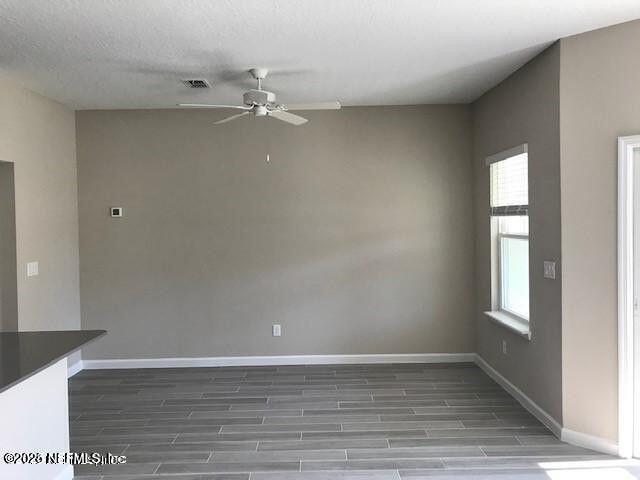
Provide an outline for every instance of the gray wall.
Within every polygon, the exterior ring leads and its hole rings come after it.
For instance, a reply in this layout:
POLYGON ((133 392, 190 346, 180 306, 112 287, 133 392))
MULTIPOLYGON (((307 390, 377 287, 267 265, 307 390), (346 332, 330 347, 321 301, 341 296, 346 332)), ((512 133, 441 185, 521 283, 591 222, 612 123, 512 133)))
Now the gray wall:
POLYGON ((246 118, 219 127, 212 124, 227 112, 197 111, 86 111, 77 113, 80 223, 82 322, 83 328, 106 328, 110 335, 86 350, 85 358, 115 358, 185 356, 444 352, 470 352, 474 350, 473 222, 472 216, 471 121, 469 106, 426 106, 414 107, 347 108, 336 112, 309 112, 310 124, 297 128, 272 120, 246 118), (124 206, 125 218, 110 219, 108 206, 124 206), (282 323, 283 337, 271 338, 271 323, 282 323))
POLYGON ((477 322, 477 352, 491 365, 558 421, 562 422, 561 307, 560 257, 561 253, 559 108, 559 82, 560 48, 555 44, 500 84, 485 94, 473 104, 476 234, 476 268, 477 302, 475 315, 477 322), (489 169, 485 164, 485 157, 526 142, 529 146, 530 261, 530 323, 533 338, 529 341, 490 321, 482 312, 491 309, 491 255, 489 209, 489 169), (557 264, 557 281, 543 279, 543 260, 555 260, 557 264), (507 340, 507 355, 501 354, 501 341, 507 340))
POLYGON ((0 77, 0 161, 14 162, 15 178, 15 203, 17 247, 18 330, 49 330, 76 329, 80 327, 80 312, 78 266, 78 226, 74 112, 53 101, 23 89, 0 77), (40 261, 40 276, 26 279, 26 265, 27 261, 40 261))
POLYGON ((617 442, 617 225, 617 136, 640 134, 640 57, 637 52, 640 41, 640 20, 561 40, 562 223, 563 285, 563 341, 564 415, 567 428, 617 442))
POLYGON ((14 172, 13 163, 0 161, 0 331, 18 331, 17 295, 16 248, 15 205, 14 172))

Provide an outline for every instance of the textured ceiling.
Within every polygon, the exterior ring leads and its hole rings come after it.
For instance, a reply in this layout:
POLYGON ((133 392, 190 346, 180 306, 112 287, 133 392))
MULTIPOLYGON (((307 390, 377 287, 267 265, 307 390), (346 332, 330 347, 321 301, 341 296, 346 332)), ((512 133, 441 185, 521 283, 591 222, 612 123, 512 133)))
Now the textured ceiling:
POLYGON ((640 0, 38 0, 1 0, 0 5, 0 72, 31 89, 78 109, 170 107, 180 102, 240 103, 241 91, 254 85, 243 71, 253 66, 270 67, 273 72, 263 86, 279 94, 279 100, 292 102, 338 100, 347 105, 371 105, 469 102, 486 91, 558 38, 640 17, 640 0), (213 89, 205 91, 186 90, 179 80, 186 77, 205 77, 213 83, 213 89))

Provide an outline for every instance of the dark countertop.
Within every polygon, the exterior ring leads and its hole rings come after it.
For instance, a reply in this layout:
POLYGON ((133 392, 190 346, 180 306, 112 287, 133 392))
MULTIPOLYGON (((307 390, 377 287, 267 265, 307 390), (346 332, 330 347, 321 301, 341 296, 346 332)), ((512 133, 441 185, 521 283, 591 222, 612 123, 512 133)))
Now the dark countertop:
POLYGON ((76 351, 88 343, 106 334, 106 330, 79 330, 75 331, 45 331, 23 332, 0 332, 0 392, 4 391, 76 351))

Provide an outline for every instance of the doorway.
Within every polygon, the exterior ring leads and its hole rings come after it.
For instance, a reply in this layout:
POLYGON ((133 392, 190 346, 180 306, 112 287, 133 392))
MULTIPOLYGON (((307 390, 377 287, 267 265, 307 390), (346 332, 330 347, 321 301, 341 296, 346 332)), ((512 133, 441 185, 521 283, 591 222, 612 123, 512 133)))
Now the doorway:
POLYGON ((618 340, 619 386, 618 449, 620 457, 631 458, 640 458, 640 135, 618 138, 618 340))

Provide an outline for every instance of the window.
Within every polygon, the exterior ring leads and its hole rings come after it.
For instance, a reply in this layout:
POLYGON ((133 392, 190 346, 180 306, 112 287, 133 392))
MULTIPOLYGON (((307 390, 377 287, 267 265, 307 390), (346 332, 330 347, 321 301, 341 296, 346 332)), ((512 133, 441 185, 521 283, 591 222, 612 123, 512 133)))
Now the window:
POLYGON ((526 322, 529 320, 529 233, 528 210, 528 159, 527 146, 526 144, 488 158, 490 173, 490 204, 492 247, 492 313, 498 313, 508 318, 526 322))
POLYGON ((522 228, 522 224, 528 227, 528 217, 522 216, 518 217, 498 217, 499 224, 498 245, 499 253, 498 257, 499 263, 498 268, 500 276, 499 280, 500 290, 499 294, 500 302, 500 309, 524 319, 529 319, 529 249, 528 232, 522 228), (518 220, 513 222, 510 220, 518 220))

